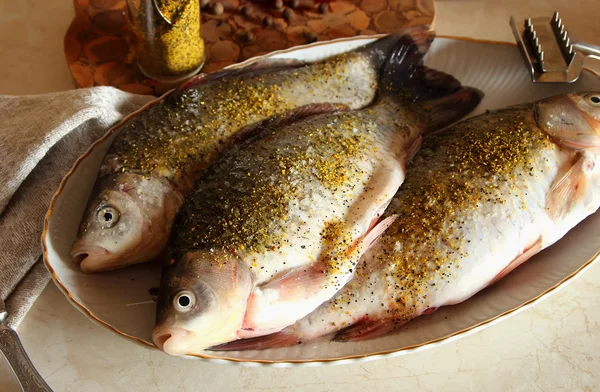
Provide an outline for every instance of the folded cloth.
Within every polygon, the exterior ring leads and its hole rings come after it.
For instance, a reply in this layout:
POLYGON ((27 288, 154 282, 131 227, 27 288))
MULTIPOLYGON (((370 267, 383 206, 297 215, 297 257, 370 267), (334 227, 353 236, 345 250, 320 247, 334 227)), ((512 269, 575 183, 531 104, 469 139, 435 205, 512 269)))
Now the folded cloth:
POLYGON ((44 217, 51 199, 61 180, 77 159, 97 139, 124 116, 150 101, 152 97, 127 93, 111 87, 97 87, 33 96, 0 96, 0 297, 4 299, 9 313, 8 324, 14 328, 19 324, 49 280, 49 274, 43 265, 40 241, 44 217))

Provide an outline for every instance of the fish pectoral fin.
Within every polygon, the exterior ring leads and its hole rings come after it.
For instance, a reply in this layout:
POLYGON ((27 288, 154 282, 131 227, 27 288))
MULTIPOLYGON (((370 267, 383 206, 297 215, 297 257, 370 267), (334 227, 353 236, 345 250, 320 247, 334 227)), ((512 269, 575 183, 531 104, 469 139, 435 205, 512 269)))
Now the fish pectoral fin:
MULTIPOLYGON (((244 327, 255 327, 255 316, 274 303, 286 303, 297 304, 301 302, 312 301, 328 292, 330 288, 344 283, 334 282, 336 273, 329 273, 325 262, 319 261, 306 266, 290 269, 274 279, 258 287, 262 295, 250 295, 247 301, 244 327)), ((384 219, 376 225, 350 248, 346 250, 346 257, 350 260, 358 260, 358 256, 374 243, 395 220, 398 216, 394 215, 384 219)), ((351 274, 354 266, 348 263, 349 271, 344 273, 351 274)))
MULTIPOLYGON (((360 249, 361 253, 376 243, 387 229, 391 226, 398 216, 396 215, 391 215, 376 224, 378 218, 374 218, 370 226, 369 230, 360 241, 360 249)), ((385 205, 389 204, 389 202, 385 205)))
POLYGON ((373 219, 371 220, 367 233, 377 226, 378 223, 380 218, 385 212, 392 200, 392 198, 390 198, 380 205, 377 210, 375 214, 373 219))
POLYGON ((519 266, 528 260, 533 256, 538 253, 542 250, 543 246, 542 238, 541 237, 536 241, 522 253, 514 259, 494 277, 488 286, 492 285, 507 275, 519 266))
POLYGON ((428 315, 433 313, 439 308, 437 307, 429 307, 420 314, 423 315, 428 315))
POLYGON ((371 339, 385 335, 404 323, 398 323, 391 319, 374 319, 364 318, 336 333, 332 340, 339 342, 346 342, 350 341, 355 342, 371 339))
POLYGON ((338 112, 350 110, 349 106, 344 104, 322 103, 315 103, 301 106, 278 115, 273 116, 246 127, 235 133, 230 139, 230 143, 234 145, 249 141, 254 137, 259 135, 266 129, 276 130, 307 117, 321 114, 338 112))
POLYGON ((270 328, 276 328, 280 329, 295 321, 298 317, 289 314, 312 306, 311 311, 329 297, 323 297, 332 290, 332 275, 327 272, 325 264, 320 261, 307 266, 293 268, 272 280, 257 287, 247 300, 246 305, 246 311, 243 322, 242 328, 260 332, 270 328), (281 320, 290 320, 287 323, 281 320))
POLYGON ((260 289, 263 292, 277 292, 275 297, 279 301, 291 300, 297 298, 309 298, 317 294, 324 287, 330 276, 326 273, 325 266, 321 263, 314 263, 308 266, 295 268, 288 271, 277 278, 261 286, 260 289))
POLYGON ((251 74, 271 72, 295 68, 305 65, 305 63, 299 60, 293 59, 267 59, 255 62, 243 68, 227 69, 210 73, 202 73, 190 79, 179 87, 178 91, 188 88, 207 84, 225 77, 238 77, 251 74))
POLYGON ((303 343, 299 338, 290 332, 284 330, 272 334, 251 338, 237 340, 209 348, 208 350, 217 351, 234 351, 255 350, 259 350, 282 347, 295 345, 303 343))
POLYGON ((557 177, 551 186, 546 198, 546 210, 552 220, 557 221, 563 218, 572 208, 577 202, 581 196, 585 194, 585 190, 589 184, 589 173, 594 166, 594 162, 583 154, 579 153, 575 162, 563 175, 557 177))

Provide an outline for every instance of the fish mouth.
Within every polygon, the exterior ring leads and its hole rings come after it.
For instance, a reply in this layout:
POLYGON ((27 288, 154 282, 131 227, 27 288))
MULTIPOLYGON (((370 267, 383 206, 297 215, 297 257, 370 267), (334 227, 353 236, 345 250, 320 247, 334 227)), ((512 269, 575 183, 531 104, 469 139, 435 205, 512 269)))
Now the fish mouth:
POLYGON ((180 356, 188 353, 188 349, 190 346, 195 335, 196 334, 183 328, 171 327, 156 327, 152 334, 152 338, 155 345, 160 349, 166 353, 173 356, 180 356))
POLYGON ((111 264, 107 263, 107 258, 111 258, 111 252, 105 248, 97 245, 81 245, 75 244, 72 249, 71 254, 73 261, 80 266, 81 270, 86 273, 89 273, 108 270, 112 269, 111 264))

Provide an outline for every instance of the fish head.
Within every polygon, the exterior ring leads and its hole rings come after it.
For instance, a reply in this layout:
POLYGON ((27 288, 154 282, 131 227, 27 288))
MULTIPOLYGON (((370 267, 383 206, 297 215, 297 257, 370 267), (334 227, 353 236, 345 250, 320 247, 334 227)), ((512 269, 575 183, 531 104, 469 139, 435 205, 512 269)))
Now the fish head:
POLYGON ((564 148, 570 159, 566 165, 567 171, 557 178, 547 199, 547 209, 553 218, 566 219, 570 216, 577 216, 576 211, 586 214, 595 212, 598 208, 598 196, 600 192, 600 92, 580 92, 567 94, 550 98, 537 103, 535 115, 538 124, 545 132, 549 134, 555 143, 564 148))
POLYGON ((149 261, 159 256, 166 245, 175 214, 182 202, 181 197, 165 179, 124 172, 104 178, 98 182, 81 224, 78 237, 72 247, 71 254, 74 261, 79 264, 82 271, 88 273, 112 270, 138 263, 149 261))
POLYGON ((242 325, 246 311, 246 304, 252 288, 253 281, 251 273, 244 263, 235 256, 222 251, 190 251, 177 262, 163 270, 157 306, 157 320, 152 336, 155 345, 166 353, 175 356, 198 353, 209 347, 237 339, 237 334, 242 325))
POLYGON ((579 93, 570 93, 549 98, 538 102, 535 107, 535 114, 538 125, 556 141, 561 145, 578 150, 600 147, 600 92, 583 92, 579 93))

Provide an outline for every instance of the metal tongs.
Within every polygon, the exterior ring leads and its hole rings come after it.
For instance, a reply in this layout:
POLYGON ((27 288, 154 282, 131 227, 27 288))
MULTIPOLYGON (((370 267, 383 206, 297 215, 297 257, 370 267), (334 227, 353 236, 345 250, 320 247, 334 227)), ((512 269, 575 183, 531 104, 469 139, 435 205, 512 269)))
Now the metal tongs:
POLYGON ((18 379, 22 389, 26 392, 53 392, 37 371, 27 355, 16 332, 12 329, 5 325, 8 314, 6 310, 4 301, 0 297, 0 350, 4 355, 17 379, 18 379))
POLYGON ((583 43, 572 40, 557 10, 550 19, 544 17, 532 18, 527 18, 522 29, 518 28, 513 17, 509 20, 519 48, 534 82, 538 83, 571 83, 576 81, 579 77, 583 68, 585 58, 590 57, 600 60, 600 46, 583 43))

